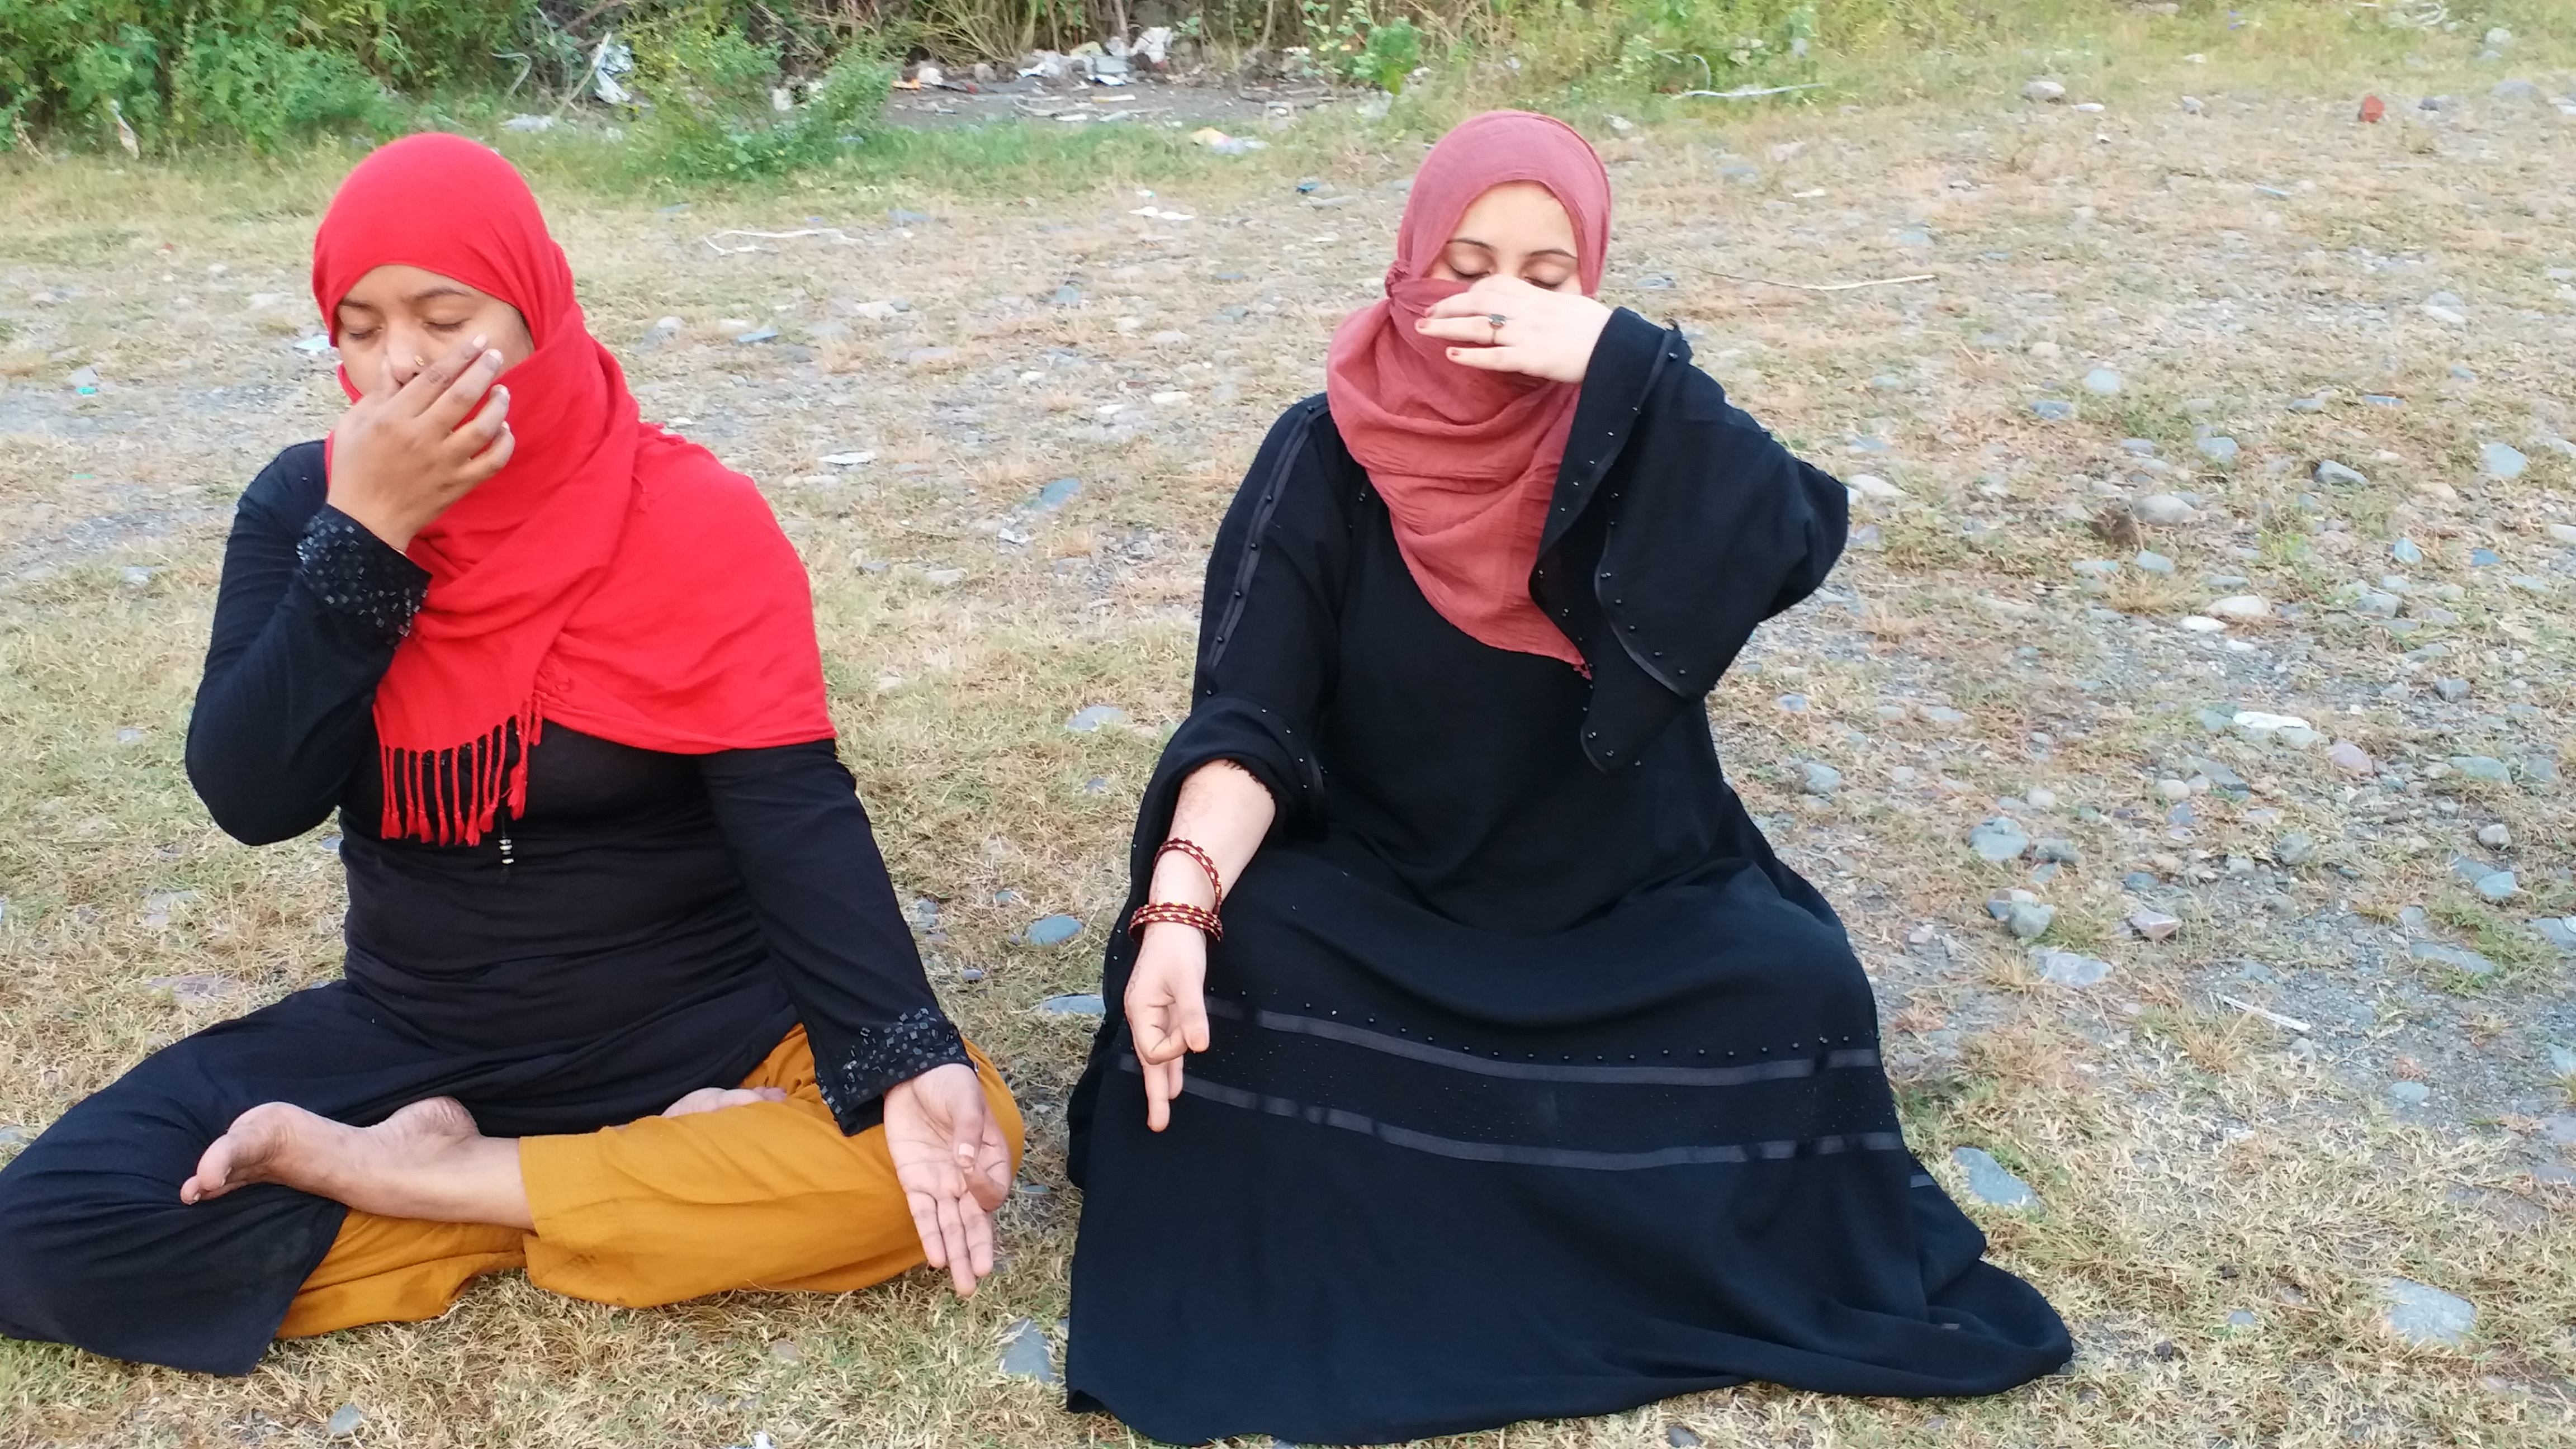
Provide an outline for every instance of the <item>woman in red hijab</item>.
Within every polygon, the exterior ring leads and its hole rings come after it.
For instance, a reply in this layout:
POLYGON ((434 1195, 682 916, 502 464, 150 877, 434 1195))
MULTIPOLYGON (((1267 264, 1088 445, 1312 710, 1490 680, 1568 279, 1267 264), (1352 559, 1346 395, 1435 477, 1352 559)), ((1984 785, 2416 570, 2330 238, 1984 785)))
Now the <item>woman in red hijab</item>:
POLYGON ((1015 1170, 1022 1128, 1008 1093, 933 997, 833 736, 804 569, 751 481, 640 416, 615 359, 588 333, 566 261, 517 172, 483 145, 427 134, 383 147, 344 182, 315 238, 313 284, 352 404, 328 438, 283 452, 243 494, 229 545, 188 750, 189 772, 220 826, 253 845, 299 837, 337 811, 349 893, 345 976, 171 1045, 65 1115, 0 1173, 0 1333, 189 1369, 246 1374, 275 1336, 440 1315, 476 1274, 521 1266, 541 1287, 598 1301, 643 1306, 741 1287, 847 1292, 929 1261, 968 1294, 993 1264, 989 1218, 1015 1170))
POLYGON ((1107 1021, 1073 1100, 1071 1169, 1084 1188, 1066 1376, 1073 1399, 1169 1443, 1269 1434, 1294 1443, 1376 1443, 1596 1413, 1752 1379, 1851 1395, 1996 1393, 2058 1367, 2071 1351, 2061 1321, 2033 1288, 1981 1260, 1983 1238, 1907 1151, 1879 1057, 1871 988, 1829 904, 1775 856, 1720 771, 1703 702, 1757 625, 1815 590, 1844 543, 1846 492, 1728 404, 1678 332, 1595 301, 1609 235, 1609 182, 1590 147, 1553 119, 1507 111, 1469 120, 1433 148, 1411 190, 1383 300, 1352 315, 1333 340, 1326 393, 1293 406, 1272 430, 1219 532, 1208 575, 1191 713, 1169 744, 1140 811, 1125 932, 1106 958, 1107 1021))

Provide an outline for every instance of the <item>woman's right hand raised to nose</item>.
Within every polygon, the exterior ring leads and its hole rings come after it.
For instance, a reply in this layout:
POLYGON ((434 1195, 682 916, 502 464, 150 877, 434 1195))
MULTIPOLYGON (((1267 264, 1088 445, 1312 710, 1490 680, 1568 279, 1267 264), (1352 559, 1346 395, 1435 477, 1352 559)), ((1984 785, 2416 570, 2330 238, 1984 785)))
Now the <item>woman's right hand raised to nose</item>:
POLYGON ((381 361, 379 377, 333 428, 327 501, 398 551, 453 503, 501 469, 510 459, 516 442, 507 422, 508 390, 493 384, 505 365, 502 354, 478 336, 426 365, 407 381, 398 380, 391 358, 381 361))

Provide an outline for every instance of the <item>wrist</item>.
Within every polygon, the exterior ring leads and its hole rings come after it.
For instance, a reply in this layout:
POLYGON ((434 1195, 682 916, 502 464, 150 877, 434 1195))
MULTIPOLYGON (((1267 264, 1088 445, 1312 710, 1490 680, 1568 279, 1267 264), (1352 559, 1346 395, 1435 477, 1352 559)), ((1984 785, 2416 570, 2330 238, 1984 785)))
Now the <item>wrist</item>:
POLYGON ((379 540, 398 552, 405 550, 420 526, 418 522, 399 516, 396 511, 367 499, 350 497, 335 489, 326 495, 326 502, 364 528, 379 540))

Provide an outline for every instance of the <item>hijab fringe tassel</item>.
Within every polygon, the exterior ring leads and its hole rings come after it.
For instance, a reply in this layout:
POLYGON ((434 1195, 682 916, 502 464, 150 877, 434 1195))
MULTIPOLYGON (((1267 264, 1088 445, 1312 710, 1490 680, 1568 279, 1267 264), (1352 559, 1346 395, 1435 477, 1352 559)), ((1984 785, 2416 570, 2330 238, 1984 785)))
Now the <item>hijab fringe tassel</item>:
POLYGON ((384 799, 380 833, 387 839, 408 838, 439 846, 475 846, 492 828, 504 804, 515 817, 524 813, 526 792, 525 758, 538 745, 541 716, 533 699, 514 717, 473 740, 443 750, 420 751, 380 746, 384 799))

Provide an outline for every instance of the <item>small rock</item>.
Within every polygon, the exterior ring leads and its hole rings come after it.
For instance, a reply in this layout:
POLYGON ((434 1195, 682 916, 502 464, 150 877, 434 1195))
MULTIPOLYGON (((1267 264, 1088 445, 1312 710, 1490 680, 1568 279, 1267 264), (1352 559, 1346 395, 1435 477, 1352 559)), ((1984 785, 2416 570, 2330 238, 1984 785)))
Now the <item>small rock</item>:
POLYGON ((2155 787, 2158 795, 2165 800, 2174 801, 2187 800, 2192 793, 2191 786, 2184 780, 2169 777, 2158 780, 2155 787))
POLYGON ((2420 1106, 2429 1099, 2430 1089, 2425 1083, 2400 1079, 2389 1084, 2386 1095, 2399 1106, 2420 1106))
POLYGON ((2008 1208, 2021 1208, 2037 1205, 2037 1195, 2030 1185, 2009 1171, 1986 1150, 1974 1147, 1957 1147, 1951 1154, 1952 1161, 1965 1172, 1969 1194, 1989 1205, 2008 1208))
POLYGON ((2518 478, 2527 469, 2528 457, 2518 449, 2500 442, 2491 442, 2482 446, 2480 454, 2480 472, 2489 479, 2502 481, 2518 478))
POLYGON ((2437 942, 2417 941, 2410 944, 2410 954, 2413 959, 2445 967, 2473 977, 2482 977, 2492 974, 2497 968, 2493 962, 2479 953, 2437 942))
POLYGON ((2017 822, 2008 817, 1997 816, 1980 823, 1967 834, 1967 842, 1979 857, 1990 863, 1999 863, 2019 859, 2030 846, 2029 837, 2017 822))
POLYGON ((1848 489, 1862 497, 1874 501, 1888 501, 1906 496, 1903 490, 1882 477, 1871 474, 1863 473, 1854 475, 1847 480, 1848 489))
POLYGON ((2191 115, 2201 115, 2205 113, 2206 109, 2205 103, 2198 97, 2186 95, 2180 98, 2179 104, 2184 113, 2191 115))
POLYGON ((2044 421, 2055 422, 2072 420, 2077 413, 2073 403, 2058 399, 2039 399, 2031 402, 2029 408, 2033 415, 2044 421))
POLYGON ((2223 597, 2214 601, 2205 609, 2212 616, 2230 620, 2249 621, 2270 618, 2272 611, 2271 606, 2259 596, 2244 594, 2223 597))
POLYGON ((2515 872, 2508 870, 2489 873, 2479 878, 2473 886, 2477 894, 2491 903, 2500 903, 2513 897, 2518 893, 2518 878, 2515 872))
POLYGON ((2365 588, 2355 594, 2352 608, 2355 613, 2366 616, 2395 619, 2402 608, 2403 601, 2398 595, 2365 588))
POLYGON ((2367 486, 2368 478, 2355 469, 2334 460, 2320 460, 2313 466, 2312 477, 2315 482, 2329 486, 2347 488, 2367 486))
POLYGON ((1700 1436, 1688 1428, 1680 1425, 1673 1425, 1666 1428, 1666 1442, 1670 1449, 1701 1449, 1703 1442, 1700 1436))
POLYGON ((2070 840, 2058 837, 2040 838, 2033 847, 2033 857, 2040 861, 2069 865, 2080 864, 2080 851, 2070 840))
POLYGON ((2464 678, 2444 677, 2435 679, 2434 691, 2443 701, 2455 703, 2467 699, 2471 692, 2471 686, 2464 678))
POLYGON ((2230 1312, 2225 1321, 2227 1329, 2239 1331, 2250 1330, 2259 1326, 2258 1316, 2249 1310, 2239 1309, 2230 1312))
POLYGON ((965 570, 952 568, 935 568, 924 570, 923 575, 924 579, 933 585, 945 587, 955 585, 965 578, 965 570))
POLYGON ((1034 1381, 1042 1385, 1054 1386, 1062 1382, 1053 1363, 1051 1349, 1045 1332, 1029 1318, 1022 1317, 1005 1329, 999 1368, 1004 1375, 1034 1381))
POLYGON ((2043 103, 2063 102, 2067 95, 2066 86, 2056 81, 2042 78, 2028 81, 2021 91, 2027 100, 2043 103))
POLYGON ((1039 1003, 1038 1010, 1044 1014, 1062 1016, 1097 1018, 1105 1016, 1105 1005, 1102 997, 1095 993, 1078 993, 1049 997, 1039 1003))
POLYGON ((2425 556, 2421 548, 2410 539, 2400 538, 2390 545, 2390 555, 2392 560, 2402 565, 2411 566, 2421 564, 2425 556))
POLYGON ((2317 847, 2312 837, 2304 832, 2292 831, 2279 836, 2274 845, 2274 858, 2282 865, 2294 867, 2305 865, 2314 860, 2317 847))
POLYGON ((2113 969, 2111 962, 2062 948, 2044 947, 2033 950, 2032 961, 2041 979, 2057 985, 2077 988, 2090 987, 2106 979, 2113 969))
POLYGON ((1061 307, 1079 306, 1085 298, 1082 290, 1074 284, 1068 282, 1060 285, 1052 295, 1050 299, 1053 305, 1061 307))
POLYGON ((2542 786, 2556 785, 2560 777, 2558 767, 2554 759, 2545 755, 2533 754, 2522 757, 2518 762, 2521 777, 2526 784, 2542 786))
POLYGON ((789 1339, 780 1339, 770 1343, 768 1349, 770 1356, 779 1363, 790 1366, 801 1366, 804 1361, 804 1352, 799 1344, 789 1339))
POLYGON ((670 342, 684 327, 683 320, 675 316, 664 316, 647 330, 638 343, 639 350, 651 350, 670 342))
MULTIPOLYGON (((2181 922, 2177 916, 2151 909, 2142 909, 2127 918, 2127 925, 2143 939, 2153 943, 2159 943, 2170 938, 2178 932, 2181 922)), ((2154 884, 2151 876, 2148 883, 2154 884)))
MULTIPOLYGON (((2543 1137, 2554 1145, 2565 1146, 2576 1145, 2576 1114, 2558 1113, 2542 1118, 2539 1125, 2543 1137)), ((2567 1052, 2566 1048, 2553 1047, 2552 1052, 2553 1065, 2557 1064, 2561 1052, 2570 1059, 2562 1071, 2562 1075, 2576 1073, 2576 1052, 2567 1052)))
POLYGON ((1805 793, 1815 796, 1829 796, 1838 788, 1842 781, 1841 773, 1833 767, 1819 762, 1809 761, 1802 765, 1802 787, 1805 793))
POLYGON ((2029 940, 2043 935, 2052 923, 2056 912, 2054 906, 2032 902, 2012 902, 2007 905, 2004 923, 2011 934, 2018 939, 2029 940))
POLYGON ((2133 512, 2141 522, 2159 526, 2172 526, 2190 521, 2195 515, 2193 508, 2181 498, 2169 493, 2155 493, 2139 498, 2133 506, 2133 512))
POLYGON ((773 326, 764 325, 737 335, 732 340, 738 344, 757 344, 775 341, 780 335, 778 329, 773 326))
POLYGON ((1806 695, 1793 693, 1779 696, 1775 702, 1778 708, 1786 712, 1803 713, 1809 708, 1809 701, 1806 695))
POLYGON ((1113 705, 1100 704, 1085 707, 1070 717, 1063 727, 1067 732, 1084 733, 1097 732, 1106 727, 1123 726, 1130 720, 1126 711, 1113 705))
POLYGON ((931 216, 917 211, 900 208, 889 209, 888 220, 893 227, 905 227, 927 225, 935 219, 931 216))
POLYGON ((2231 466, 2241 454, 2241 447, 2232 436, 2213 434, 2196 439, 2195 446, 2205 459, 2222 467, 2231 466))
POLYGON ((1049 513, 1061 508, 1081 492, 1084 485, 1081 479, 1074 477, 1064 477, 1045 484, 1026 506, 1033 513, 1049 513))
MULTIPOLYGON (((167 993, 179 1004, 185 1006, 202 1006, 218 1003, 234 991, 233 984, 222 976, 200 973, 151 978, 144 983, 148 989, 167 993)), ((160 918, 166 924, 166 914, 160 918)), ((147 924, 154 918, 147 917, 147 924)))
POLYGON ((2468 551, 2468 561, 2472 567, 2484 568, 2496 566, 2502 562, 2502 557, 2494 548, 2474 547, 2468 551))
POLYGON ((364 1410, 354 1403, 341 1405, 331 1414, 325 1425, 326 1433, 333 1438, 345 1438, 353 1436, 366 1421, 367 1416, 364 1410))
POLYGON ((2509 827, 2500 822, 2484 825, 2474 835, 2479 844, 2495 849, 2510 848, 2512 838, 2509 827))
POLYGON ((2477 1310, 2469 1301, 2422 1283, 2394 1276, 2383 1285, 2390 1302, 2385 1319, 2388 1326, 2415 1345, 2461 1346, 2476 1322, 2477 1310))
POLYGON ((2100 396, 2115 396, 2121 392, 2123 383, 2120 373, 2110 367, 2097 367, 2087 372, 2081 381, 2086 390, 2100 396))
POLYGON ((1084 926, 1079 918, 1064 914, 1054 914, 1040 918, 1027 929, 1026 938, 1030 944, 1043 947, 1059 945, 1079 935, 1084 926))
POLYGON ((2509 781, 2509 772, 2503 762, 2492 757, 2478 755, 2450 756, 2449 765, 2464 778, 2482 783, 2504 784, 2509 781))
POLYGON ((2143 571, 2160 576, 2172 576, 2176 570, 2176 563, 2170 558, 2154 551, 2142 550, 2134 557, 2133 564, 2143 571))
MULTIPOLYGON (((12 1124, 0 1124, 0 1154, 11 1154, 35 1140, 38 1134, 35 1129, 12 1124)), ((2570 1068, 2571 1072, 2576 1072, 2576 1068, 2570 1068)))

